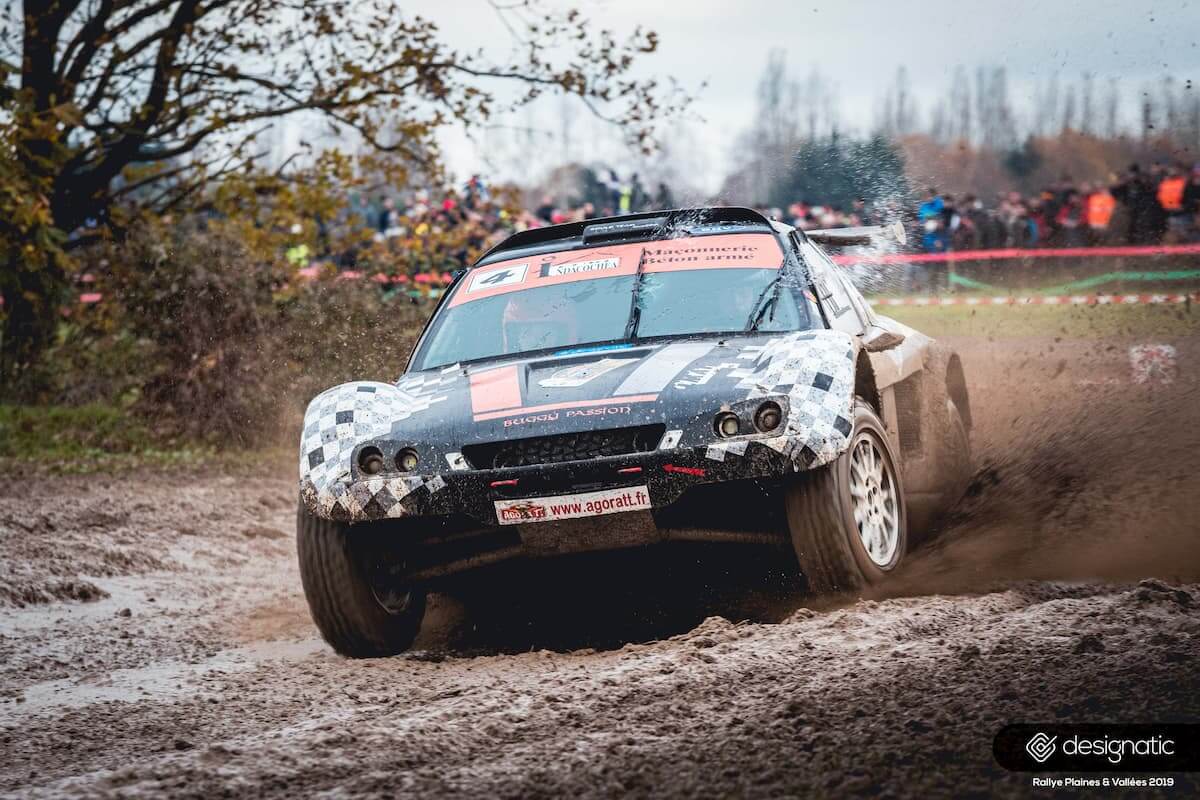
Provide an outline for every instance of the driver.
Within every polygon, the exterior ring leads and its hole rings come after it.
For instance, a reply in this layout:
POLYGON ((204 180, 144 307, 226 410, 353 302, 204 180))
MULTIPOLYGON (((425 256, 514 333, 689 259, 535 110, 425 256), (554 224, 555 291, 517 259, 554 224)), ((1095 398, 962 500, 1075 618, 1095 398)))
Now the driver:
POLYGON ((511 294, 506 304, 501 321, 503 352, 509 354, 577 344, 578 332, 576 321, 563 299, 552 305, 539 304, 528 291, 518 291, 511 294))

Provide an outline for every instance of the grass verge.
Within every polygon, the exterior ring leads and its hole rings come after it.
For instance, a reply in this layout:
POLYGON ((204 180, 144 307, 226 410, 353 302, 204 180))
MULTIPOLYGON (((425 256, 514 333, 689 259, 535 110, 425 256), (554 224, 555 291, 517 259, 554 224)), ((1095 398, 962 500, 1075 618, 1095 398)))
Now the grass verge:
POLYGON ((254 463, 262 458, 262 451, 241 450, 223 451, 211 444, 161 436, 141 420, 118 407, 100 404, 77 406, 32 406, 0 404, 0 473, 12 475, 29 474, 87 474, 147 467, 156 468, 194 467, 203 464, 234 469, 254 463))
POLYGON ((994 306, 889 306, 876 303, 875 310, 933 337, 984 337, 997 339, 1042 336, 1089 339, 1192 336, 1200 332, 1200 310, 1187 304, 1068 306, 1018 305, 994 306))

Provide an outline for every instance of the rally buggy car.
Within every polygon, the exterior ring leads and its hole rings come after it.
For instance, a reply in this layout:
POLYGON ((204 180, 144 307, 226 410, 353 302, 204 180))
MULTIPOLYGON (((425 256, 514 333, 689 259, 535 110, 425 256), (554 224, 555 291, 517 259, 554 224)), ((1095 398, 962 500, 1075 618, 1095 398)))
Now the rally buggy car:
POLYGON ((900 563, 919 527, 962 492, 969 463, 970 408, 960 360, 926 336, 874 312, 817 244, 858 244, 870 231, 804 233, 741 207, 646 213, 535 229, 513 235, 456 278, 437 306, 397 383, 353 382, 332 388, 313 399, 305 415, 300 456, 299 557, 304 588, 316 625, 336 650, 351 657, 393 654, 410 646, 424 613, 426 589, 456 575, 507 559, 691 540, 790 548, 813 591, 847 589, 881 580, 900 563))

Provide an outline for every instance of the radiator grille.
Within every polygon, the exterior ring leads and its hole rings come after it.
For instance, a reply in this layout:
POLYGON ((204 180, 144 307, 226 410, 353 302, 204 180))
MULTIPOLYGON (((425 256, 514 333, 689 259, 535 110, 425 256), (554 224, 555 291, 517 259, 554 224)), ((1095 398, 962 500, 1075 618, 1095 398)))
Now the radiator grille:
POLYGON ((508 468, 594 459, 594 458, 652 451, 657 447, 665 430, 665 424, 656 424, 627 428, 589 431, 469 445, 463 446, 463 454, 474 469, 508 468))

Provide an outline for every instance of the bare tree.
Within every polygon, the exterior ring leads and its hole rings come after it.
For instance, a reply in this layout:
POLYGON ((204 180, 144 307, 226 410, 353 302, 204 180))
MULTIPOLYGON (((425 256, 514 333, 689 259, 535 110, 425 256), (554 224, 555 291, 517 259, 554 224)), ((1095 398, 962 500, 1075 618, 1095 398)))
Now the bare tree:
POLYGON ((1044 86, 1039 85, 1035 95, 1034 117, 1031 122, 1031 132, 1044 136, 1053 135, 1061 125, 1059 90, 1059 77, 1057 73, 1053 73, 1049 78, 1044 86))
POLYGON ((907 68, 901 65, 897 70, 893 80, 886 90, 876 114, 875 127, 876 131, 888 137, 894 138, 908 135, 916 130, 918 113, 915 101, 912 97, 907 68))
POLYGON ((1104 136, 1109 139, 1116 139, 1120 133, 1120 94, 1118 81, 1115 77, 1109 80, 1104 102, 1104 117, 1105 123, 1104 136))
POLYGON ((910 89, 907 68, 902 66, 898 68, 895 82, 896 92, 895 123, 897 132, 902 135, 913 132, 917 128, 918 111, 915 101, 912 97, 910 89))
POLYGON ((804 113, 803 138, 810 141, 829 136, 839 128, 840 110, 836 100, 836 91, 825 76, 821 74, 817 67, 812 66, 800 89, 799 101, 804 113))
POLYGON ((767 62, 756 86, 756 103, 755 122, 739 139, 737 150, 742 186, 738 189, 742 195, 760 200, 766 197, 775 174, 786 165, 800 137, 801 90, 799 84, 788 74, 785 50, 775 49, 768 53, 767 62))
POLYGON ((240 169, 262 155, 255 139, 270 121, 309 111, 353 132, 378 149, 420 160, 433 130, 451 119, 476 123, 502 105, 494 88, 505 83, 521 87, 520 104, 552 89, 574 95, 627 127, 634 138, 648 137, 661 101, 656 83, 627 77, 636 56, 656 49, 656 35, 639 30, 624 42, 591 26, 579 13, 550 14, 526 2, 495 8, 521 44, 519 55, 507 62, 493 62, 476 53, 459 52, 440 39, 435 24, 408 13, 399 0, 50 0, 26 4, 22 15, 9 8, 0 42, 5 81, 0 86, 0 99, 27 131, 25 144, 53 174, 52 208, 56 226, 69 231, 102 214, 114 199, 155 183, 154 206, 168 208, 192 194, 209 179, 240 169), (158 172, 114 190, 113 183, 131 164, 172 162, 168 175, 158 172), (562 62, 549 60, 556 46, 570 48, 562 62), (51 134, 44 121, 56 121, 51 134))
POLYGON ((1184 109, 1181 115, 1184 117, 1185 145, 1192 148, 1193 152, 1200 152, 1200 95, 1194 89, 1192 84, 1189 80, 1185 85, 1183 99, 1184 109))
POLYGON ((972 108, 970 84, 965 69, 960 65, 955 70, 949 93, 949 136, 956 141, 969 142, 973 141, 973 129, 972 108))
POLYGON ((798 136, 798 113, 800 89, 798 83, 787 74, 786 53, 783 49, 774 49, 768 55, 768 62, 757 86, 757 105, 756 126, 761 133, 761 144, 771 150, 785 149, 795 143, 798 136))
POLYGON ((1142 90, 1140 106, 1141 136, 1143 140, 1149 139, 1153 134, 1155 126, 1155 115, 1154 100, 1151 91, 1147 88, 1142 90))
POLYGON ((1061 120, 1060 131, 1065 132, 1076 129, 1076 88, 1073 84, 1069 84, 1064 88, 1061 115, 1061 120))
POLYGON ((24 238, 48 246, 53 232, 73 232, 127 203, 164 212, 185 204, 213 181, 245 170, 267 154, 257 138, 275 121, 308 113, 396 158, 428 164, 434 131, 451 120, 477 126, 501 107, 523 105, 550 91, 573 95, 598 114, 622 126, 634 143, 649 144, 656 124, 681 98, 655 81, 630 76, 638 57, 657 48, 656 34, 638 29, 624 39, 594 26, 577 11, 551 12, 532 0, 490 6, 518 44, 510 58, 498 61, 449 46, 433 23, 410 13, 399 0, 7 0, 0 35, 0 116, 6 153, 45 199, 46 212, 30 215, 38 229, 16 234, 4 247, 6 262, 0 289, 5 300, 2 368, 15 362, 8 348, 46 340, 56 311, 46 286, 62 285, 61 266, 45 262, 34 281, 30 259, 19 257, 24 238))
POLYGON ((1089 71, 1082 74, 1080 86, 1080 111, 1079 128, 1080 132, 1086 135, 1093 135, 1096 131, 1095 120, 1094 77, 1089 71))
POLYGON ((932 138, 936 141, 943 144, 948 143, 951 138, 950 125, 948 119, 949 115, 947 109, 946 100, 940 99, 935 102, 931 113, 929 130, 932 138))
POLYGON ((1013 146, 1017 140, 1013 113, 1008 94, 1006 69, 1002 66, 989 69, 982 67, 977 68, 975 96, 978 142, 983 148, 992 150, 1003 149, 1013 146))
POLYGON ((1171 132, 1179 130, 1182 121, 1175 91, 1175 81, 1172 76, 1167 75, 1162 78, 1160 89, 1163 111, 1162 123, 1166 131, 1171 132))

